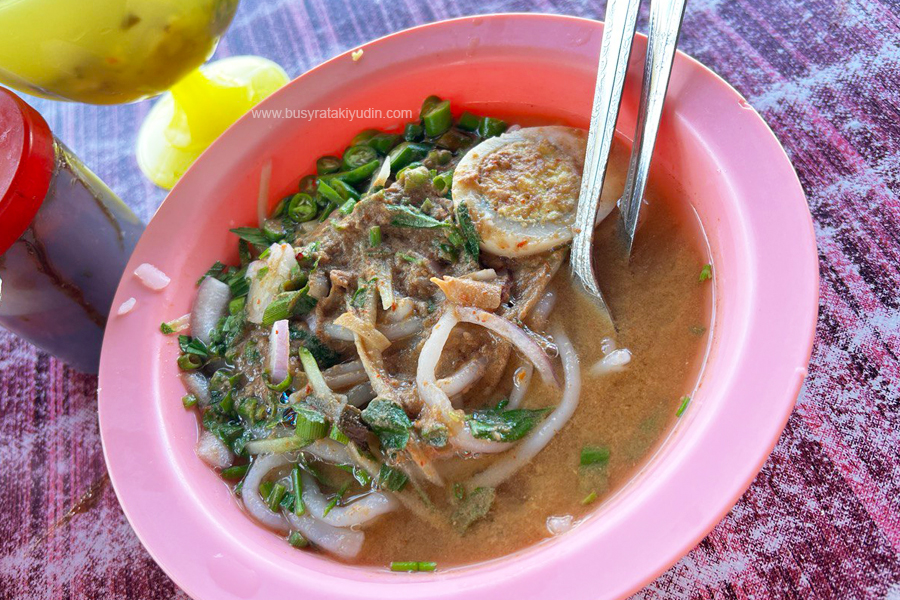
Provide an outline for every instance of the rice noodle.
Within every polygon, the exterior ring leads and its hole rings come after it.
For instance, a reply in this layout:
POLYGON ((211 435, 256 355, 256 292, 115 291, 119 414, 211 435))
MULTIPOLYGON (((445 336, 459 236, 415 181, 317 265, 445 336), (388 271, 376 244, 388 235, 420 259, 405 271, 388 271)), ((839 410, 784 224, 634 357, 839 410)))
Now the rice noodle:
POLYGON ((349 362, 340 364, 325 370, 322 374, 328 386, 332 389, 341 389, 353 386, 368 381, 368 377, 360 360, 357 359, 349 362))
POLYGON ((606 356, 591 367, 591 373, 595 375, 601 375, 624 371, 626 365, 630 363, 632 356, 631 352, 627 348, 611 350, 606 356))
POLYGON ((495 487, 504 481, 529 462, 541 451, 569 420, 577 407, 581 389, 581 380, 579 359, 571 342, 564 332, 558 328, 553 330, 553 335, 558 345, 565 375, 565 384, 561 401, 555 410, 534 430, 513 448, 511 452, 472 478, 469 484, 471 488, 484 487, 495 487))
POLYGON ((225 283, 213 277, 205 277, 199 286, 196 298, 193 305, 190 317, 190 326, 193 337, 200 340, 205 344, 209 344, 211 331, 215 328, 222 316, 226 314, 231 295, 230 287, 225 283))
POLYGON ((375 328, 374 325, 363 320, 352 312, 346 312, 335 319, 334 324, 350 330, 354 334, 359 336, 368 346, 380 351, 384 350, 390 346, 390 340, 382 333, 375 328))
POLYGON ((361 550, 366 535, 361 531, 335 527, 312 517, 308 512, 299 517, 291 512, 284 511, 287 521, 291 527, 300 533, 315 546, 327 552, 345 559, 355 558, 361 550))
MULTIPOLYGON (((383 345, 385 339, 388 343, 415 335, 423 330, 423 321, 415 316, 405 320, 376 326, 374 329, 379 345, 383 345)), ((355 340, 353 331, 349 328, 340 324, 336 321, 323 324, 323 332, 334 340, 350 342, 355 340)), ((364 339, 369 340, 364 334, 364 339)), ((383 350, 388 346, 378 349, 383 350)), ((342 319, 343 315, 337 319, 342 319)))
POLYGON ((283 319, 275 322, 272 327, 269 339, 268 355, 269 363, 270 378, 273 383, 279 383, 287 378, 289 370, 290 342, 289 325, 288 319, 283 319))
POLYGON ((390 309, 385 311, 384 315, 386 320, 391 323, 399 322, 404 320, 408 317, 412 315, 415 308, 414 302, 409 297, 402 297, 394 302, 390 309))
POLYGON ((473 307, 454 307, 460 321, 480 325, 487 328, 499 336, 516 346, 534 365, 541 377, 547 383, 559 388, 559 384, 549 358, 541 348, 526 332, 509 321, 495 314, 473 307))
POLYGON ((244 479, 241 490, 241 497, 245 507, 252 517, 269 528, 280 532, 287 532, 290 528, 283 515, 271 511, 259 492, 259 486, 270 472, 290 464, 288 459, 283 455, 264 455, 256 458, 244 479))
POLYGON ((483 376, 487 365, 487 360, 483 355, 469 361, 453 374, 436 382, 437 386, 446 394, 451 397, 464 392, 483 376))
POLYGON ((345 506, 334 506, 328 513, 324 514, 329 501, 321 491, 315 479, 303 470, 301 475, 303 483, 303 490, 302 495, 304 503, 314 518, 335 527, 361 527, 381 515, 394 510, 398 507, 398 502, 386 494, 374 491, 362 496, 345 506))
POLYGON ((336 441, 327 438, 323 438, 315 441, 302 449, 302 451, 311 455, 320 460, 331 464, 342 465, 351 464, 352 462, 346 446, 336 441))
POLYGON ((508 399, 508 408, 513 409, 518 408, 521 404, 528 389, 532 378, 534 369, 532 364, 526 361, 523 365, 516 369, 513 375, 513 387, 508 399))
POLYGON ((157 291, 164 289, 170 282, 170 278, 158 268, 148 263, 143 263, 135 269, 134 274, 146 287, 152 290, 157 291))
POLYGON ((346 392, 348 404, 358 407, 362 407, 376 397, 376 395, 372 387, 371 383, 366 375, 366 380, 365 382, 355 386, 346 392))

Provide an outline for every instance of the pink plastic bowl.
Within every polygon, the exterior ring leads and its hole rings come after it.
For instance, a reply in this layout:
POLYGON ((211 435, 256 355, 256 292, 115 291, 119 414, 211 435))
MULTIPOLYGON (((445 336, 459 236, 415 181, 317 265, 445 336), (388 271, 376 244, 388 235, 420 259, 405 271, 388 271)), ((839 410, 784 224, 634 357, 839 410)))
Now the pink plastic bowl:
MULTIPOLYGON (((700 386, 686 415, 659 452, 630 484, 573 531, 511 556, 488 563, 432 574, 400 574, 344 565, 294 549, 244 516, 217 475, 196 459, 197 422, 181 405, 183 390, 176 373, 176 339, 159 335, 158 324, 188 312, 197 279, 215 259, 235 258, 231 227, 255 223, 260 170, 272 160, 271 202, 292 190, 319 155, 337 152, 363 127, 396 127, 403 119, 242 119, 211 146, 166 199, 138 245, 116 295, 114 307, 131 297, 138 299, 134 312, 109 320, 100 369, 100 422, 107 464, 122 507, 144 545, 175 582, 196 599, 255 598, 403 599, 408 598, 616 598, 635 592, 686 553, 722 518, 753 479, 782 431, 806 373, 817 310, 817 262, 813 230, 804 195, 788 159, 765 123, 730 86, 691 58, 677 56, 654 166, 676 178, 704 224, 715 266, 716 301, 713 343, 700 386), (163 292, 148 291, 130 273, 143 262, 155 264, 174 279, 163 292)), ((357 63, 346 53, 301 76, 262 104, 264 109, 418 109, 423 98, 433 93, 487 113, 531 113, 586 127, 603 24, 593 21, 550 15, 497 15, 442 22, 412 29, 370 43, 357 63)), ((645 40, 636 44, 620 128, 631 137, 645 40)))

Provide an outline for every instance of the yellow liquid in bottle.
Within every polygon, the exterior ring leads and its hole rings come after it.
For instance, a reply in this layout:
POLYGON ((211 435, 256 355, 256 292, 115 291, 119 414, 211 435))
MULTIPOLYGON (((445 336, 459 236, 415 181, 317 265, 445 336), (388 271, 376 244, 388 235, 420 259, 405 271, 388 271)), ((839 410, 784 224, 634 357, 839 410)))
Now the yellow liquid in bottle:
POLYGON ((173 86, 170 93, 162 97, 149 113, 140 130, 136 153, 139 166, 148 178, 161 187, 170 189, 204 150, 233 123, 261 101, 288 82, 288 76, 279 65, 262 57, 250 56, 236 56, 210 63, 193 72, 173 86))
POLYGON ((219 36, 228 28, 239 0, 0 0, 0 83, 42 97, 98 104, 125 103, 161 93, 203 63, 212 53, 219 36))

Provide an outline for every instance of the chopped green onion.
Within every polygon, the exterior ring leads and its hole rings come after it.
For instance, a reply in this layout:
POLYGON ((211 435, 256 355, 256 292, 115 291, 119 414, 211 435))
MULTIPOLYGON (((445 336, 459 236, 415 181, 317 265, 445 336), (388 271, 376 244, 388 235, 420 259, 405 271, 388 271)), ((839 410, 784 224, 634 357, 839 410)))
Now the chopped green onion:
POLYGON ((270 510, 274 512, 278 511, 281 502, 286 492, 285 486, 280 483, 276 483, 268 495, 267 494, 266 502, 270 510))
POLYGON ((351 142, 351 146, 356 146, 367 142, 376 135, 379 134, 379 131, 375 129, 367 129, 355 135, 351 142))
POLYGON ((327 174, 336 172, 341 169, 341 159, 333 156, 323 156, 316 161, 316 170, 319 175, 327 174))
POLYGON ((455 498, 460 501, 464 499, 465 495, 465 487, 460 483, 455 483, 453 486, 453 493, 455 498))
POLYGON ((464 130, 472 132, 476 131, 481 123, 482 118, 475 115, 467 111, 461 114, 457 122, 457 127, 464 130))
POLYGON ((333 508, 335 508, 349 488, 351 482, 347 480, 341 487, 338 491, 336 495, 330 500, 323 511, 323 517, 327 516, 333 508))
POLYGON ((261 497, 265 499, 269 496, 275 484, 271 481, 263 481, 259 486, 259 492, 261 497))
POLYGON ((408 476, 401 470, 383 464, 380 469, 378 477, 379 486, 390 491, 399 492, 404 488, 408 481, 408 476))
POLYGON ((207 271, 207 272, 196 281, 198 286, 204 279, 208 277, 219 278, 226 268, 226 265, 219 261, 216 261, 207 271))
POLYGON ((199 368, 203 365, 203 360, 199 355, 188 353, 180 355, 177 360, 177 364, 179 368, 185 371, 195 370, 199 368))
POLYGON ((434 103, 431 96, 423 104, 421 116, 425 132, 428 137, 437 137, 444 133, 451 127, 452 123, 451 105, 449 100, 444 100, 434 103))
POLYGON ((676 417, 681 417, 686 410, 691 399, 691 396, 683 396, 680 404, 676 412, 676 417))
POLYGON ((477 260, 479 256, 481 239, 471 219, 468 206, 465 202, 460 202, 457 209, 457 219, 460 231, 464 240, 464 246, 468 254, 477 260))
POLYGON ((293 509, 293 513, 297 516, 303 515, 305 511, 305 506, 302 497, 303 486, 300 468, 297 464, 292 468, 291 476, 292 490, 295 499, 293 509))
POLYGON ((586 506, 592 503, 597 499, 597 495, 596 492, 592 491, 581 501, 581 504, 586 506))
POLYGON ((265 381, 266 385, 269 389, 279 393, 283 392, 290 388, 292 381, 292 376, 289 372, 282 381, 276 384, 272 384, 269 380, 267 375, 265 381))
POLYGON ((479 125, 477 132, 481 138, 490 138, 501 134, 507 129, 507 125, 504 121, 497 119, 488 117, 484 117, 479 125))
POLYGON ((581 466, 602 465, 608 463, 610 456, 610 452, 609 448, 603 447, 596 447, 586 446, 581 449, 580 462, 581 466))
POLYGON ((403 142, 391 150, 388 157, 390 161, 392 172, 396 174, 403 168, 413 162, 422 160, 428 153, 432 149, 431 145, 413 142, 403 142))
POLYGON ((169 335, 170 334, 175 333, 175 329, 168 323, 163 322, 165 323, 161 323, 159 330, 165 335, 169 335))
POLYGON ((369 242, 371 247, 376 247, 380 245, 382 241, 382 234, 380 226, 376 225, 369 229, 369 242))
POLYGON ((312 309, 310 302, 314 300, 308 296, 308 286, 300 290, 282 292, 276 295, 266 308, 263 315, 262 321, 262 325, 266 327, 271 327, 277 321, 290 318, 297 312, 307 312, 312 309))
POLYGON ((198 403, 198 398, 193 394, 188 394, 183 396, 182 400, 184 408, 190 408, 194 406, 198 403))
POLYGON ((386 155, 396 145, 400 138, 400 136, 395 134, 379 133, 370 138, 367 143, 370 146, 374 148, 382 155, 386 155))
POLYGON ((450 171, 446 171, 435 176, 432 182, 435 189, 442 196, 452 189, 453 170, 450 171))
POLYGON ((303 548, 308 546, 309 542, 304 538, 302 534, 296 531, 294 531, 289 534, 288 541, 291 546, 295 548, 303 548))
POLYGON ((342 204, 344 200, 330 184, 321 178, 318 183, 318 194, 330 203, 337 205, 342 204))
POLYGON ((234 299, 229 302, 228 309, 230 315, 235 315, 243 311, 246 303, 246 296, 242 296, 234 299))
POLYGON ((702 282, 708 280, 712 278, 712 269, 711 264, 706 264, 701 270, 699 277, 699 281, 702 282))
POLYGON ((350 440, 344 433, 340 431, 336 425, 332 425, 330 432, 328 437, 332 440, 344 445, 348 444, 350 440))
POLYGON ((325 417, 320 412, 308 407, 298 405, 293 408, 296 414, 296 422, 295 426, 296 436, 305 440, 311 441, 323 438, 327 433, 325 417))
POLYGON ((419 141, 423 138, 424 134, 424 129, 420 124, 416 123, 408 123, 405 127, 403 136, 405 141, 419 141))
POLYGON ((396 572, 432 572, 436 570, 436 562, 418 561, 408 561, 396 562, 390 562, 390 570, 396 572))
POLYGON ((342 204, 339 209, 342 215, 350 215, 353 211, 357 202, 356 200, 351 198, 342 204))
POLYGON ((271 242, 260 229, 249 227, 232 228, 230 231, 249 243, 260 248, 268 248, 271 242))
POLYGON ((249 469, 249 463, 244 465, 239 465, 230 467, 222 470, 220 474, 223 479, 231 481, 236 481, 242 479, 249 469))

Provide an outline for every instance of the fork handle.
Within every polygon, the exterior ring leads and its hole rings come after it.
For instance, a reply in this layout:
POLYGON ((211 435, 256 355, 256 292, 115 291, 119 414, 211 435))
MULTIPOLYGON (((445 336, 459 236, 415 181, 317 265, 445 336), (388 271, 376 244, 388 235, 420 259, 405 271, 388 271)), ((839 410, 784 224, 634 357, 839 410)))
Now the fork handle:
POLYGON ((649 38, 634 139, 625 186, 620 206, 620 224, 627 255, 631 254, 641 204, 647 181, 651 159, 657 136, 685 6, 685 0, 652 0, 650 9, 649 38))

